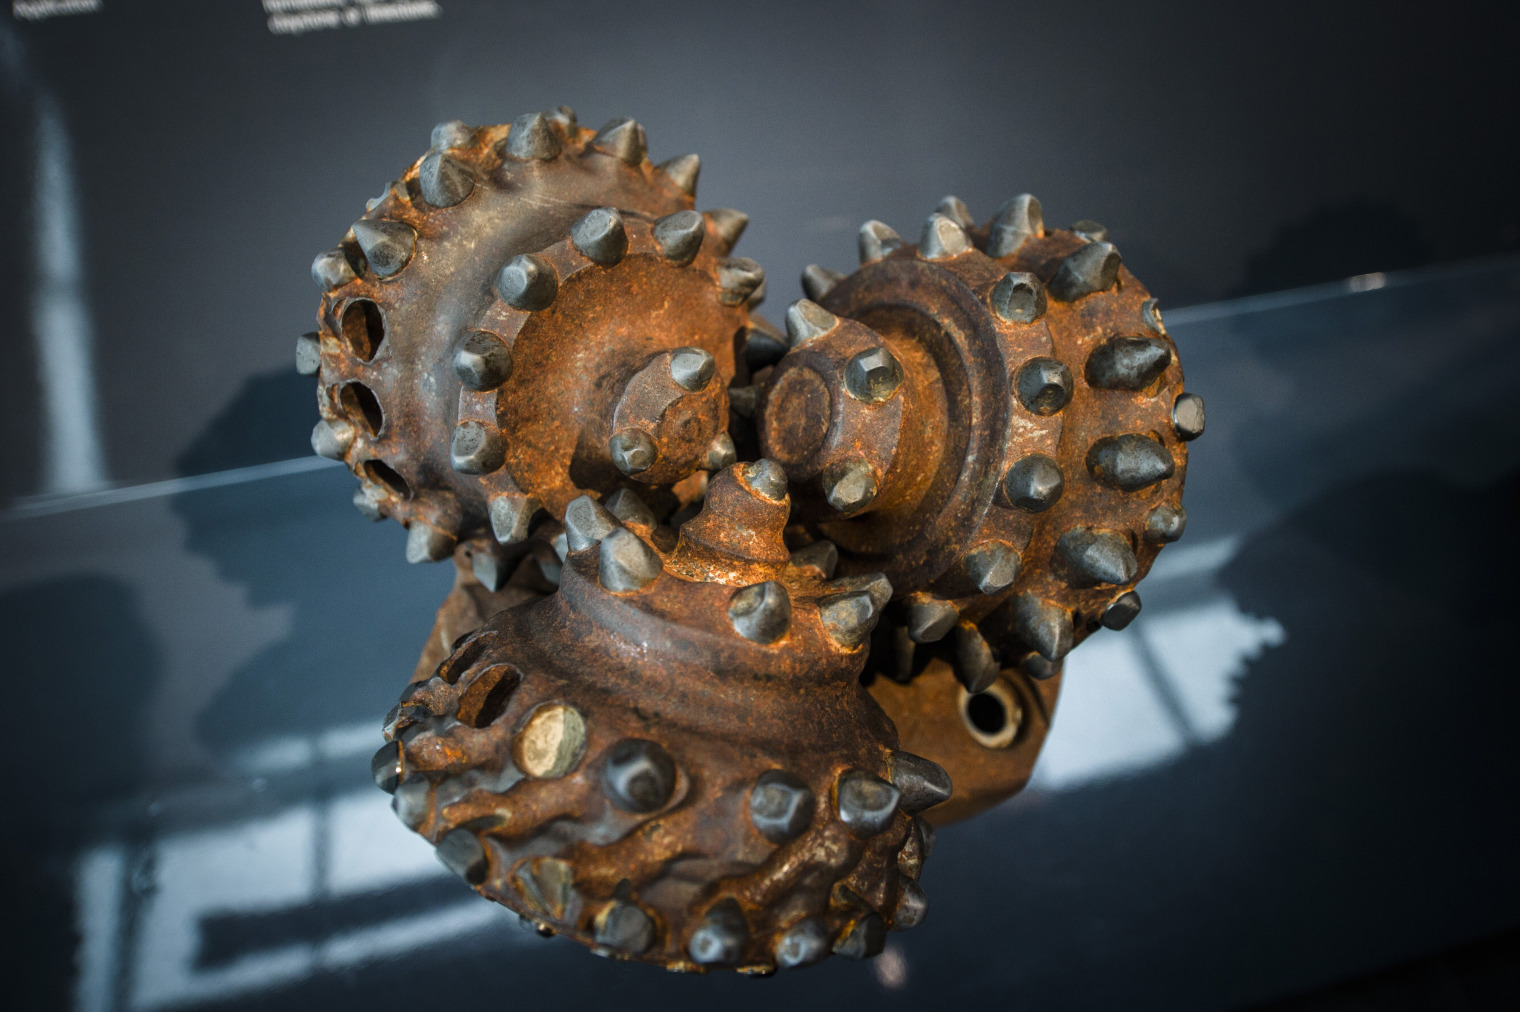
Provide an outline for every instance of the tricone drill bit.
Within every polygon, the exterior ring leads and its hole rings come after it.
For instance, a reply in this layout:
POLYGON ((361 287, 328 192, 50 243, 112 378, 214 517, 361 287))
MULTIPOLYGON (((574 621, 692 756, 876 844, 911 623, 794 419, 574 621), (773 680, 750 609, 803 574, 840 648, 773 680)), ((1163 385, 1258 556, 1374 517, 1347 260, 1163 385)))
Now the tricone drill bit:
POLYGON ((436 844, 444 861, 485 895, 514 909, 545 931, 562 932, 605 954, 689 970, 720 966, 759 973, 814 962, 834 952, 859 958, 880 952, 885 930, 917 925, 928 907, 917 878, 933 832, 915 815, 950 796, 950 780, 937 765, 899 749, 892 726, 858 682, 871 630, 892 589, 878 573, 831 581, 809 560, 792 557, 781 538, 791 507, 780 467, 764 461, 728 468, 711 482, 702 511, 676 531, 635 520, 624 523, 589 497, 573 501, 566 513, 566 554, 558 592, 498 614, 467 639, 425 680, 411 684, 387 723, 388 744, 375 758, 376 781, 394 793, 398 817, 436 844))

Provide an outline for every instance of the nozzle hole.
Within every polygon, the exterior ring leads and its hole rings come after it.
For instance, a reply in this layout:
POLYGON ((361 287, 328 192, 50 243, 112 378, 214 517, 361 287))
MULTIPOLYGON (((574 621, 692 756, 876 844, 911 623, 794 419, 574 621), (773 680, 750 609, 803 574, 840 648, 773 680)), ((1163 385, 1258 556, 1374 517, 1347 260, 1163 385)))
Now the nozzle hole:
POLYGON ((405 479, 390 466, 379 460, 370 460, 365 463, 364 467, 366 475, 401 498, 410 498, 411 490, 405 479))
POLYGON ((350 420, 365 427, 372 436, 379 433, 384 423, 384 414, 377 397, 367 386, 358 382, 350 382, 341 387, 339 393, 340 404, 350 420))
POLYGON ((340 327, 343 338, 354 355, 366 362, 373 359, 385 337, 385 326, 379 306, 373 301, 366 299, 355 299, 348 303, 341 316, 340 327))

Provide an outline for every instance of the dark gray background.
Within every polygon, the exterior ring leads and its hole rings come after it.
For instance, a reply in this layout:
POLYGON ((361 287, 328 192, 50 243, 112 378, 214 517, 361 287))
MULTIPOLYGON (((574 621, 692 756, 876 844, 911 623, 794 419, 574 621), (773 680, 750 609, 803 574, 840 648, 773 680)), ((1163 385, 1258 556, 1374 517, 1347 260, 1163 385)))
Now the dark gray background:
POLYGON ((1515 6, 1359 4, 1078 3, 704 4, 506 4, 445 0, 439 21, 274 37, 257 0, 107 1, 101 13, 0 26, 2 272, 10 280, 1 303, 0 498, 43 492, 36 353, 32 336, 34 135, 39 95, 55 99, 73 142, 107 479, 130 483, 302 454, 314 414, 310 384, 290 369, 294 335, 310 327, 318 296, 306 274, 313 253, 332 245, 375 193, 423 150, 434 121, 502 122, 537 108, 569 102, 591 126, 625 113, 645 122, 656 160, 694 150, 704 158, 699 207, 736 206, 753 216, 740 250, 768 267, 772 315, 800 293, 795 279, 807 262, 851 267, 858 223, 878 217, 911 234, 942 194, 956 192, 983 218, 1014 192, 1035 192, 1053 224, 1094 217, 1108 225, 1130 265, 1169 307, 1517 248, 1520 218, 1511 190, 1516 159, 1515 6), (238 395, 261 409, 206 441, 216 415, 238 395))

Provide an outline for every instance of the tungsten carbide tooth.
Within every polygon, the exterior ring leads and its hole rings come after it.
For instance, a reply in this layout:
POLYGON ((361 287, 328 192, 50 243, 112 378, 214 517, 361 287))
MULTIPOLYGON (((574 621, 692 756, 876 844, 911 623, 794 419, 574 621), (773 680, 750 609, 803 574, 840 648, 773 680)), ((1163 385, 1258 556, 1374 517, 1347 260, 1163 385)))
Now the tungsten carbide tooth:
POLYGON ((732 250, 745 230, 749 222, 749 216, 743 212, 729 208, 718 208, 705 213, 706 218, 710 221, 725 250, 732 250))
POLYGON ((442 208, 452 207, 460 203, 470 195, 475 185, 474 178, 466 167, 443 152, 434 152, 426 157, 421 164, 418 175, 419 189, 424 200, 432 206, 442 208))
POLYGON ((701 165, 699 156, 693 153, 675 157, 659 164, 657 168, 665 173, 677 187, 689 196, 695 197, 701 165))
POLYGON ((505 156, 518 161, 551 160, 559 156, 562 149, 560 139, 551 127, 545 114, 536 112, 523 115, 513 122, 509 130, 503 149, 505 156))
POLYGON ((412 258, 417 237, 416 230, 404 222, 382 219, 361 219, 352 226, 353 234, 371 269, 379 278, 391 278, 406 267, 412 258))
POLYGON ((1011 199, 1000 208, 990 225, 986 251, 988 256, 1000 258, 1016 254, 1027 240, 1043 236, 1043 217, 1040 202, 1030 194, 1021 194, 1011 199))
POLYGON ((647 142, 643 127, 635 120, 625 117, 610 121, 596 134, 591 143, 592 147, 606 154, 612 155, 631 165, 637 165, 645 158, 647 142))

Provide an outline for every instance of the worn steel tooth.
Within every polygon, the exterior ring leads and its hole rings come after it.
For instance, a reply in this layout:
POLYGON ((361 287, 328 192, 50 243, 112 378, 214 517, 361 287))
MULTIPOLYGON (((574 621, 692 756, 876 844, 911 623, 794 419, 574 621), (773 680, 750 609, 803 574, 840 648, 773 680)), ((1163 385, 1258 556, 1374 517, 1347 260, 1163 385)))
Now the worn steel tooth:
POLYGON ((921 924, 927 916, 929 905, 927 896, 917 881, 908 878, 902 884, 902 889, 894 912, 892 926, 893 930, 908 930, 921 924))
POLYGON ((1119 252, 1112 244, 1105 242, 1094 242, 1082 247, 1062 260, 1048 287, 1050 295, 1061 301, 1069 302, 1084 296, 1112 289, 1117 282, 1122 261, 1119 252))
POLYGON ((527 539, 535 525, 546 515, 541 502, 534 496, 517 493, 503 493, 490 499, 488 506, 489 517, 494 537, 500 544, 507 545, 518 543, 527 539))
POLYGON ((838 564, 839 556, 838 550, 832 541, 820 540, 791 553, 791 565, 796 566, 806 566, 816 569, 824 579, 832 579, 838 564))
POLYGON ((673 381, 684 390, 691 392, 701 391, 711 382, 716 370, 716 362, 714 356, 704 349, 693 347, 683 347, 675 350, 669 362, 669 373, 673 381))
POLYGON ((782 502, 788 494, 788 485, 784 470, 773 460, 763 458, 757 461, 744 465, 741 472, 744 482, 757 494, 774 503, 782 502))
POLYGON ((1039 680, 1044 680, 1053 677, 1061 671, 1061 662, 1048 660, 1037 652, 1031 652, 1019 662, 1019 668, 1029 677, 1039 680))
POLYGON ((1024 593, 1014 599, 1014 627, 1019 637, 1036 650, 1047 660, 1059 661, 1072 649, 1074 633, 1072 617, 1068 610, 1033 593, 1024 593))
POLYGON ((1172 476, 1175 470, 1175 462, 1170 452, 1150 436, 1131 433, 1101 438, 1089 449, 1086 460, 1090 473, 1100 482, 1127 492, 1137 491, 1172 476))
POLYGON ((428 782, 422 778, 411 778, 403 781, 398 787, 392 799, 392 809, 403 824, 414 830, 418 828, 429 814, 428 782))
POLYGON ((871 594, 865 591, 854 591, 826 596, 819 600, 818 607, 821 623, 829 637, 846 649, 856 649, 868 640, 880 617, 880 608, 873 600, 871 594))
POLYGON ((437 151, 444 151, 448 149, 471 146, 475 140, 475 130, 459 120, 439 122, 432 130, 430 138, 431 148, 437 151))
POLYGON ((456 542, 453 536, 432 526, 421 519, 415 519, 409 524, 405 556, 408 562, 416 564, 441 561, 448 558, 452 555, 456 542))
POLYGON ((572 107, 563 104, 544 112, 544 116, 552 123, 558 125, 562 132, 569 137, 574 137, 578 128, 576 113, 572 107))
POLYGON ((605 507, 609 512, 624 524, 639 525, 653 529, 657 524, 657 520, 653 512, 637 494, 628 489, 619 489, 606 500, 605 507))
POLYGON ((597 150, 617 157, 628 164, 637 165, 645 158, 647 143, 643 127, 635 119, 624 117, 611 120, 605 124, 592 140, 591 146, 597 150))
POLYGON ((879 491, 878 480, 874 468, 862 458, 853 457, 830 467, 823 476, 823 487, 826 500, 833 509, 842 513, 858 511, 869 505, 876 497, 879 491))
POLYGON ((790 627, 792 610, 790 597, 782 584, 775 581, 767 581, 741 589, 732 596, 728 609, 730 619, 736 631, 745 638, 764 645, 771 644, 786 634, 790 627))
POLYGON ((719 471, 737 462, 737 452, 732 439, 727 432, 719 434, 710 445, 704 457, 701 465, 702 469, 710 471, 719 471))
POLYGON ((991 289, 990 302, 994 313, 1000 318, 1010 323, 1023 324, 1031 323, 1043 316, 1047 308, 1047 298, 1044 286, 1034 274, 1023 272, 1009 272, 991 289))
POLYGON ((455 375, 466 388, 481 392, 495 389, 510 377, 513 365, 511 351, 499 337, 488 332, 475 330, 465 335, 456 346, 452 362, 455 375))
POLYGON ((831 592, 864 592, 868 594, 875 609, 880 612, 893 597, 893 589, 891 583, 883 573, 873 572, 865 574, 833 580, 824 586, 831 592))
POLYGON ((632 476, 646 471, 655 464, 658 457, 658 450, 653 440, 647 433, 640 429, 628 428, 615 433, 609 440, 609 451, 613 464, 625 474, 632 476))
POLYGON ((552 160, 562 153, 562 143, 543 112, 532 112, 519 117, 511 125, 503 149, 505 156, 521 161, 540 160, 552 160))
POLYGON ((613 804, 625 811, 641 814, 650 814, 665 806, 675 790, 678 774, 675 762, 665 749, 656 742, 643 739, 623 739, 612 746, 602 767, 601 779, 604 793, 613 804))
POLYGON ((333 460, 342 460, 354 441, 355 435, 354 427, 348 423, 340 420, 331 422, 323 420, 316 424, 311 435, 311 445, 316 455, 333 460))
POLYGON ((704 965, 733 966, 741 960, 749 940, 749 929, 741 908, 735 900, 728 897, 709 909, 688 941, 688 953, 695 962, 704 965))
POLYGON ((1138 570, 1138 561, 1127 539, 1113 532, 1085 527, 1077 527, 1062 534, 1057 541, 1057 552, 1079 585, 1104 584, 1125 584, 1134 580, 1138 570))
POLYGON ((489 551, 474 550, 470 554, 471 570, 475 578, 489 591, 493 593, 500 591, 505 585, 510 574, 504 560, 489 551))
POLYGON ((653 226, 653 236, 665 258, 679 265, 689 264, 695 259, 706 236, 706 226, 703 217, 695 211, 682 210, 658 219, 653 226))
POLYGON ((839 318, 809 299, 802 299, 790 304, 785 315, 785 326, 790 345, 795 348, 813 339, 832 332, 839 324, 839 318))
POLYGON ((640 590, 656 579, 663 570, 662 560, 636 533, 620 526, 602 538, 599 550, 599 575, 602 586, 611 592, 622 593, 640 590))
POLYGON ((616 517, 600 503, 588 495, 582 495, 573 500, 566 508, 564 519, 567 550, 572 553, 580 552, 595 545, 619 527, 616 517))
POLYGON ((953 195, 947 195, 936 205, 935 212, 952 220, 964 231, 974 227, 975 221, 965 202, 953 195))
POLYGON ((915 656, 917 644, 915 644, 905 627, 892 627, 891 632, 891 666, 886 672, 888 677, 901 684, 909 684, 915 675, 915 656))
POLYGON ((355 280, 357 277, 343 249, 339 247, 318 254, 311 267, 311 277, 318 287, 325 291, 330 291, 355 280))
POLYGON ((884 258, 905 245, 899 234, 889 226, 877 220, 871 220, 864 223, 859 230, 858 242, 859 258, 862 265, 884 258))
POLYGON ((1203 399, 1196 394, 1185 392, 1177 397, 1172 410, 1172 421, 1179 440, 1190 441, 1197 438, 1205 432, 1205 412, 1203 399))
POLYGON ((379 522, 385 520, 385 514, 381 508, 375 492, 363 484, 355 489, 352 500, 357 510, 367 519, 373 522, 379 522))
POLYGON ((965 230, 950 217, 936 213, 929 216, 923 228, 919 246, 919 254, 925 259, 933 261, 952 259, 972 250, 972 244, 965 230))
POLYGON ((718 208, 705 212, 705 216, 711 223, 726 252, 732 250, 745 230, 749 222, 749 216, 743 212, 732 208, 718 208))
POLYGON ((842 773, 835 784, 836 812, 839 819, 853 835, 862 838, 873 836, 885 830, 896 816, 902 795, 896 786, 864 770, 852 769, 842 773))
POLYGON ((1100 620, 1103 626, 1112 630, 1123 630, 1137 617, 1141 610, 1141 601, 1139 595, 1133 591, 1129 591, 1116 598, 1104 611, 1100 620))
POLYGON ((1147 542, 1154 544, 1168 544, 1179 540, 1185 531, 1187 520, 1186 511, 1182 506, 1162 503, 1150 511, 1146 519, 1144 529, 1144 537, 1147 542))
POLYGON ((959 619, 958 611, 952 603, 921 592, 908 598, 906 610, 909 634, 915 643, 937 642, 949 633, 959 619))
POLYGON ((376 786, 389 795, 394 793, 404 774, 404 765, 401 748, 399 742, 387 742, 371 758, 371 774, 376 786))
POLYGON ((1008 587, 1016 580, 1020 570, 1021 559, 1017 551, 1009 544, 999 541, 987 541, 965 555, 964 564, 965 571, 982 594, 994 594, 1008 587))
POLYGON ((881 953, 885 946, 885 924, 880 915, 873 911, 858 918, 846 933, 835 943, 833 951, 844 958, 858 960, 873 957, 881 953))
POLYGON ((474 189, 475 181, 473 176, 463 164, 441 152, 435 152, 425 157, 419 169, 419 188, 423 198, 429 205, 442 208, 455 206, 467 198, 474 189))
POLYGON ((933 824, 923 819, 915 819, 914 824, 918 831, 922 845, 923 858, 926 862, 932 854, 937 837, 937 832, 933 824))
POLYGON ((1074 391, 1074 381, 1069 368, 1058 359, 1046 357, 1036 357, 1025 363, 1016 375, 1015 386, 1020 403, 1029 411, 1040 416, 1048 416, 1063 410, 1070 401, 1074 391))
POLYGON ((534 254, 521 254, 514 257, 503 266, 496 277, 495 286, 497 292, 504 301, 516 308, 530 312, 546 308, 552 304, 557 294, 559 281, 555 268, 548 260, 534 254))
POLYGON ((728 390, 730 407, 739 416, 745 418, 753 418, 758 406, 759 388, 752 385, 741 387, 732 387, 728 390))
POLYGON ((470 829, 460 828, 447 833, 436 845, 437 856, 444 865, 471 885, 479 885, 486 877, 489 867, 489 860, 485 850, 477 836, 470 829))
POLYGON ((299 375, 315 375, 320 371, 321 359, 321 352, 319 336, 316 332, 301 334, 296 341, 296 368, 299 375))
POLYGON ((800 836, 809 826, 815 805, 813 793, 802 779, 791 773, 781 770, 769 770, 758 777, 748 796, 750 818, 757 831, 769 842, 777 844, 788 842, 800 836))
POLYGON ((891 780, 900 793, 899 807, 904 812, 914 815, 949 799, 952 792, 951 777, 938 763, 910 752, 900 750, 892 752, 890 758, 891 780))
POLYGON ((807 918, 788 928, 777 940, 773 949, 773 956, 779 969, 798 968, 815 964, 827 957, 831 948, 831 940, 827 927, 818 918, 807 918))
POLYGON ((1059 465, 1054 459, 1042 454, 1031 454, 1017 461, 1006 474, 1003 483, 1004 492, 1014 506, 1026 512, 1037 513, 1048 509, 1060 499, 1064 491, 1064 475, 1059 465))
POLYGON ((613 207, 601 207, 589 212, 571 226, 572 244, 587 258, 603 266, 611 266, 621 261, 628 251, 628 238, 621 214, 613 207))
POLYGON ((1148 298, 1142 303, 1141 314, 1142 320, 1145 326, 1154 332, 1166 336, 1166 331, 1159 307, 1159 300, 1155 298, 1148 298))
POLYGON ((842 272, 826 268, 816 264, 810 264, 804 269, 801 279, 802 287, 808 298, 815 301, 821 299, 848 275, 842 272))
POLYGON ((745 300, 746 306, 751 309, 759 306, 765 299, 767 291, 767 279, 762 278, 760 283, 745 300))
POLYGON ((870 404, 881 403, 891 398, 899 388, 903 379, 903 371, 896 357, 884 345, 860 351, 847 362, 845 370, 845 387, 848 394, 857 400, 870 404))
POLYGON ((1102 224, 1088 219, 1084 219, 1072 224, 1070 230, 1077 236, 1092 242, 1098 242, 1107 241, 1109 237, 1109 232, 1102 224))
POLYGON ((597 916, 594 923, 594 941, 599 946, 621 954, 640 955, 648 951, 654 943, 656 936, 656 926, 650 915, 635 903, 617 899, 597 916))
POLYGON ((385 219, 361 219, 352 226, 352 232, 370 267, 378 277, 385 278, 394 276, 407 266, 413 256, 417 235, 415 229, 403 222, 385 219))
POLYGON ((477 475, 489 474, 501 468, 505 462, 506 444, 499 430, 493 425, 476 420, 467 420, 457 424, 453 431, 450 444, 450 460, 454 469, 464 474, 477 475))
POLYGON ((999 665, 993 651, 974 623, 962 622, 957 627, 954 673, 966 690, 973 693, 984 691, 994 682, 999 671, 999 665))
POLYGON ((1101 389, 1135 391, 1143 390, 1163 374, 1172 362, 1172 353, 1166 342, 1159 339, 1121 336, 1112 338, 1099 345, 1088 358, 1085 369, 1086 380, 1090 386, 1101 389))
POLYGON ((745 303, 751 295, 764 281, 764 272, 758 263, 748 258, 740 257, 722 258, 718 263, 718 282, 720 290, 719 302, 725 305, 733 306, 745 303))
POLYGON ((1011 199, 1001 207, 991 222, 986 251, 988 256, 996 258, 1005 257, 1016 253, 1026 240, 1043 236, 1044 232, 1042 207, 1038 199, 1029 194, 1021 194, 1011 199))
POLYGON ((778 362, 785 354, 788 349, 787 337, 761 317, 751 317, 752 325, 744 329, 740 351, 749 369, 755 371, 778 362))
POLYGON ((690 196, 695 198, 700 170, 700 157, 693 153, 675 157, 659 164, 657 168, 665 173, 677 187, 690 196))

